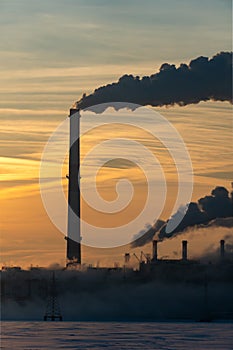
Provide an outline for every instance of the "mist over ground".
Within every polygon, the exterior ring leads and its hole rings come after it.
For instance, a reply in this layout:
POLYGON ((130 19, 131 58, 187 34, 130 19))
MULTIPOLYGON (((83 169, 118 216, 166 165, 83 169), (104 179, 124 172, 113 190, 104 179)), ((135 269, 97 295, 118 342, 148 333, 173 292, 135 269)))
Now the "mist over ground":
MULTIPOLYGON (((222 264, 217 261, 215 265, 207 263, 203 266, 196 263, 183 264, 179 261, 175 263, 166 263, 156 267, 154 272, 147 271, 147 264, 143 271, 134 271, 130 269, 110 269, 93 268, 82 272, 74 270, 55 270, 57 298, 59 302, 63 319, 72 321, 136 321, 140 320, 147 321, 171 319, 188 319, 192 320, 199 319, 206 311, 206 280, 208 284, 208 308, 216 318, 233 317, 233 287, 232 264, 222 264)), ((47 302, 51 292, 51 285, 52 271, 47 269, 39 270, 2 272, 2 320, 42 320, 46 310, 47 302)))

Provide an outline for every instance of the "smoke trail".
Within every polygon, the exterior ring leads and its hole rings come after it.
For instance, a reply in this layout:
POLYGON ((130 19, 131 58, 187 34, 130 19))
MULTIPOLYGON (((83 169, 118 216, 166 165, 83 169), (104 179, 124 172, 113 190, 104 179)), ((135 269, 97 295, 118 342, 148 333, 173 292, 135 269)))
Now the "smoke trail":
MULTIPOLYGON (((231 275, 229 271, 226 276, 218 273, 218 266, 214 271, 208 263, 202 271, 195 272, 192 266, 185 272, 174 267, 168 276, 167 268, 161 270, 161 274, 148 279, 142 274, 141 276, 130 270, 126 272, 96 269, 92 269, 82 272, 72 270, 56 271, 58 298, 64 321, 140 321, 172 319, 198 319, 203 310, 203 294, 204 270, 216 272, 211 276, 210 293, 210 306, 212 311, 233 312, 233 284, 230 279, 231 275), (186 280, 191 274, 193 282, 186 280)), ((51 270, 38 271, 7 272, 3 273, 4 293, 2 308, 2 320, 38 320, 42 320, 46 308, 47 286, 51 276, 51 270), (30 281, 30 289, 27 287, 30 281)), ((167 244, 171 244, 171 240, 165 240, 159 247, 159 253, 167 244)), ((230 270, 226 268, 224 272, 230 270)), ((199 241, 202 236, 199 235, 199 241)))
POLYGON ((166 228, 168 221, 164 222, 159 219, 156 224, 147 228, 144 233, 140 232, 136 235, 134 240, 131 245, 133 247, 137 247, 144 246, 146 243, 151 242, 156 234, 159 240, 162 240, 187 232, 187 229, 194 227, 197 229, 204 227, 224 227, 233 228, 233 192, 229 193, 227 189, 221 186, 217 186, 211 192, 211 194, 199 199, 197 203, 193 202, 189 203, 187 206, 181 207, 179 209, 169 220, 171 221, 182 212, 185 211, 183 219, 177 227, 171 232, 167 233, 166 228))
MULTIPOLYGON (((169 258, 176 259, 181 257, 181 240, 188 240, 188 259, 197 259, 202 261, 206 261, 215 263, 219 262, 220 256, 220 252, 219 243, 223 238, 226 242, 225 249, 225 255, 227 259, 232 260, 233 258, 233 236, 232 223, 233 221, 231 217, 230 219, 222 219, 221 222, 213 222, 208 226, 202 225, 188 228, 183 232, 175 233, 172 237, 163 239, 158 245, 158 257, 161 258, 165 256, 169 253, 169 258), (226 222, 224 227, 224 221, 226 222)), ((151 243, 143 248, 146 252, 151 250, 151 243)))
MULTIPOLYGON (((232 52, 221 52, 210 58, 201 56, 190 61, 189 65, 181 63, 178 68, 173 64, 164 63, 160 68, 159 72, 148 76, 141 77, 130 75, 124 75, 116 82, 98 88, 91 94, 87 96, 84 94, 82 98, 76 102, 76 108, 83 109, 102 103, 117 102, 127 102, 142 105, 160 106, 177 104, 182 106, 208 100, 223 101, 228 101, 232 104, 232 52)), ((98 113, 104 110, 94 110, 98 113)))
MULTIPOLYGON (((221 186, 217 186, 216 188, 212 190, 211 194, 199 199, 197 203, 193 202, 189 203, 187 210, 181 222, 172 232, 168 233, 166 231, 166 227, 167 223, 161 228, 158 235, 160 239, 172 237, 176 233, 184 231, 186 228, 198 225, 204 224, 206 225, 211 222, 211 220, 223 218, 233 218, 233 192, 229 197, 229 191, 225 188, 221 186)), ((168 220, 173 221, 177 215, 178 217, 182 211, 187 209, 185 207, 179 209, 177 213, 176 213, 168 220)), ((225 222, 218 221, 218 226, 223 226, 223 222, 225 222)))

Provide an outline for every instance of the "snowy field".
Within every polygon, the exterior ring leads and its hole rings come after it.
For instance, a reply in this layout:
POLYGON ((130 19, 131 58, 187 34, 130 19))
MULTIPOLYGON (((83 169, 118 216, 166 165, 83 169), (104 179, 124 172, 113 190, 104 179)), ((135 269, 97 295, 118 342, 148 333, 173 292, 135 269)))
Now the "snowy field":
POLYGON ((164 323, 160 322, 150 323, 115 323, 111 322, 105 323, 81 322, 2 322, 1 333, 1 349, 31 349, 81 349, 95 350, 110 349, 115 350, 128 349, 132 350, 137 349, 141 349, 145 350, 149 349, 170 350, 182 349, 196 350, 194 349, 203 350, 208 349, 233 350, 233 323, 184 323, 180 322, 164 323))

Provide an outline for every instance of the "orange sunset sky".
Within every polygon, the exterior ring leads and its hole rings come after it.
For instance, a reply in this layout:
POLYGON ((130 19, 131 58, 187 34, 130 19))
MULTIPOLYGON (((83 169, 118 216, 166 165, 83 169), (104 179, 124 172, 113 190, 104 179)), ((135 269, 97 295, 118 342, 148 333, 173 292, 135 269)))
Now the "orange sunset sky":
MULTIPOLYGON (((0 45, 0 78, 1 158, 1 264, 26 266, 34 265, 47 266, 54 263, 65 264, 65 237, 51 222, 43 206, 40 194, 39 177, 41 154, 51 134, 68 115, 70 106, 84 93, 89 93, 99 86, 116 81, 124 74, 149 75, 157 71, 163 62, 181 64, 201 55, 209 57, 221 51, 231 51, 231 1, 210 0, 204 1, 159 0, 133 1, 56 1, 56 6, 52 0, 39 2, 26 0, 16 1, 3 0, 0 4, 2 39, 0 45)), ((192 162, 194 178, 193 201, 209 193, 217 184, 231 190, 232 172, 232 108, 229 102, 208 101, 194 105, 154 108, 178 130, 188 149, 192 162)), ((144 175, 137 167, 115 162, 99 170, 97 181, 99 190, 104 199, 112 201, 116 196, 116 181, 122 178, 131 180, 135 191, 133 200, 127 212, 123 212, 114 217, 97 213, 83 204, 82 209, 82 218, 93 224, 107 227, 126 222, 139 213, 145 200, 146 186, 144 175)), ((168 189, 166 203, 161 217, 164 221, 170 216, 177 192, 177 176, 174 165, 166 148, 158 146, 158 142, 149 135, 135 130, 113 129, 107 126, 96 133, 90 132, 81 139, 81 157, 93 147, 104 140, 116 137, 127 137, 143 143, 157 156, 164 170, 168 189)), ((123 263, 123 253, 131 250, 130 246, 111 249, 102 249, 83 247, 83 263, 103 264, 123 263)), ((179 244, 165 244, 162 253, 172 257, 179 244)), ((63 167, 63 190, 67 193, 67 181, 64 177, 68 172, 67 157, 63 167)), ((91 188, 91 166, 84 175, 83 183, 91 188)), ((120 149, 120 158, 127 159, 128 149, 120 149)), ((81 126, 91 122, 83 113, 81 126)), ((208 244, 208 235, 203 234, 203 244, 208 244)), ((135 235, 146 227, 135 227, 135 235)), ((150 252, 150 246, 146 245, 145 252, 150 252)), ((195 255, 196 244, 190 252, 195 255)), ((216 241, 222 235, 216 233, 216 241)), ((138 252, 142 248, 132 250, 138 252)))

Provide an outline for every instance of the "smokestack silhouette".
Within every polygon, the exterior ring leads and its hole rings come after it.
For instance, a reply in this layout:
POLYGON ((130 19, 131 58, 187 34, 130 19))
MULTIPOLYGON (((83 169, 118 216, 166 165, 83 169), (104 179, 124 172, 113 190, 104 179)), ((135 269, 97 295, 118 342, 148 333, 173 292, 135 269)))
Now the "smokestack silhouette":
MULTIPOLYGON (((221 101, 228 101, 232 104, 232 52, 221 52, 210 58, 201 56, 190 61, 189 65, 181 63, 178 68, 173 64, 163 63, 158 72, 149 76, 140 77, 131 75, 124 75, 116 82, 98 88, 90 95, 83 94, 82 98, 76 102, 76 108, 81 109, 90 108, 92 106, 103 103, 120 102, 127 102, 142 105, 160 106, 177 104, 181 106, 210 100, 221 101)), ((103 107, 103 109, 95 110, 96 113, 102 112, 107 107, 103 107)))
POLYGON ((157 253, 158 241, 157 240, 153 240, 153 248, 152 257, 153 261, 156 261, 157 259, 157 253))
POLYGON ((225 240, 220 240, 220 257, 221 261, 223 261, 225 257, 225 240))
POLYGON ((183 240, 182 243, 182 260, 185 261, 187 260, 187 242, 188 244, 187 240, 183 240))
POLYGON ((79 172, 80 166, 80 142, 79 138, 80 134, 80 115, 79 110, 75 109, 70 109, 70 140, 69 163, 69 172, 68 201, 69 205, 68 210, 68 233, 66 238, 67 240, 67 266, 75 263, 77 264, 81 264, 81 246, 80 242, 81 238, 80 229, 80 186, 79 188, 80 178, 79 172))

